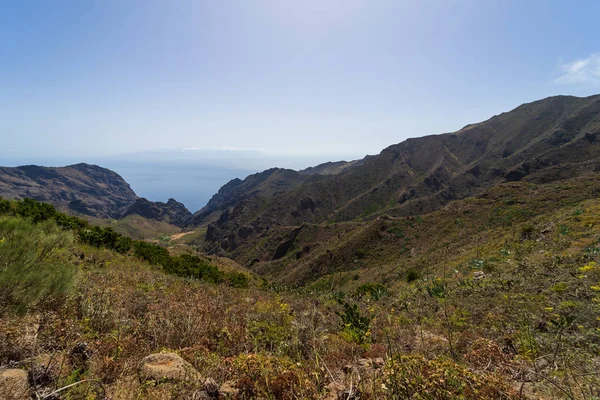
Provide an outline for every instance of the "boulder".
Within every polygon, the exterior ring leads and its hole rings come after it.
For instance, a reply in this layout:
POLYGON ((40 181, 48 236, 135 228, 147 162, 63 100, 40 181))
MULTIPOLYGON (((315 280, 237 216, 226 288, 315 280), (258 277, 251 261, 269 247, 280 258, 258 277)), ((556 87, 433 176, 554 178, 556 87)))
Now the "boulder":
POLYGON ((476 280, 480 280, 485 278, 486 276, 485 272, 483 271, 474 271, 473 274, 473 279, 476 280))
POLYGON ((194 380, 198 379, 198 372, 186 361, 178 355, 174 353, 158 353, 147 356, 142 360, 140 368, 140 378, 142 381, 153 380, 159 381, 164 380, 181 381, 194 380))
POLYGON ((0 394, 2 399, 11 400, 29 399, 29 392, 28 375, 27 371, 20 369, 7 369, 0 372, 0 394))

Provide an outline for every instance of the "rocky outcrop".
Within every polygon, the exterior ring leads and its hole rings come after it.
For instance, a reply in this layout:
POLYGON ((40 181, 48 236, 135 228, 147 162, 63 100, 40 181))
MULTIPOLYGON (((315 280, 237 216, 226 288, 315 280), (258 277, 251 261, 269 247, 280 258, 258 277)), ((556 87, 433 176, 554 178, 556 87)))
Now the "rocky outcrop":
MULTIPOLYGON (((212 224, 207 233, 205 250, 232 257, 241 262, 247 257, 238 250, 246 242, 261 240, 265 232, 274 227, 292 227, 307 223, 344 222, 359 219, 371 219, 384 213, 393 217, 425 214, 440 209, 452 201, 477 195, 492 187, 506 182, 523 180, 540 184, 585 174, 600 169, 600 147, 596 138, 600 136, 600 95, 587 97, 557 96, 522 105, 511 111, 495 116, 484 122, 469 125, 456 132, 409 139, 384 149, 380 154, 352 163, 328 163, 299 172, 274 169, 250 176, 243 181, 235 180, 224 186, 204 209, 197 213, 190 223, 197 226, 212 224)), ((290 241, 282 240, 271 249, 272 261, 283 257, 289 249, 290 241)))
POLYGON ((142 361, 140 367, 140 380, 145 381, 151 380, 158 381, 186 381, 199 379, 197 371, 186 361, 178 355, 174 353, 157 353, 145 357, 142 361))
POLYGON ((123 214, 122 219, 129 215, 138 215, 148 219, 162 221, 181 227, 185 226, 188 221, 192 217, 192 213, 181 203, 171 198, 166 203, 160 202, 152 202, 144 198, 141 198, 136 200, 132 206, 123 214))
POLYGON ((139 198, 124 179, 113 171, 98 166, 86 164, 77 164, 65 167, 46 167, 31 165, 12 168, 6 167, 0 167, 0 197, 7 199, 16 199, 31 198, 36 200, 53 204, 60 211, 77 215, 111 219, 118 219, 135 214, 151 220, 162 221, 181 227, 187 224, 192 215, 183 204, 173 199, 169 199, 166 203, 150 201, 144 198, 139 198))
POLYGON ((50 203, 62 211, 101 218, 118 218, 135 202, 138 197, 127 182, 118 174, 110 170, 97 166, 83 163, 64 167, 46 167, 31 165, 12 168, 6 167, 0 167, 0 196, 7 199, 14 199, 31 198, 36 200, 50 203))
POLYGON ((228 208, 246 200, 246 199, 260 197, 268 199, 278 194, 285 193, 305 180, 306 176, 296 171, 287 169, 273 168, 262 172, 251 175, 244 180, 236 179, 232 180, 219 189, 218 193, 214 195, 205 207, 195 213, 193 217, 190 221, 190 225, 197 226, 204 224, 214 213, 220 213, 228 208))
POLYGON ((20 400, 29 398, 29 392, 28 375, 27 371, 20 369, 7 369, 0 372, 0 398, 8 400, 20 400))

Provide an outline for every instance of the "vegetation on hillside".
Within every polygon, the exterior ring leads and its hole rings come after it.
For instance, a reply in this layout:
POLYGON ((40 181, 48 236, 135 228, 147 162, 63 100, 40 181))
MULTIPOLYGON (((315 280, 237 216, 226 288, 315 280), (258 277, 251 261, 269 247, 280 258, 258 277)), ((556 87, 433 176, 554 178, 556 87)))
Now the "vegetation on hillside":
POLYGON ((160 265, 165 272, 181 276, 206 280, 213 283, 220 283, 225 281, 235 286, 246 286, 248 282, 246 275, 240 272, 222 272, 206 260, 197 256, 187 255, 171 256, 166 248, 148 242, 133 240, 129 237, 119 234, 110 227, 90 226, 88 222, 80 218, 59 212, 51 205, 26 198, 25 200, 9 202, 0 198, 0 214, 19 216, 34 224, 50 221, 59 227, 73 232, 81 243, 100 248, 110 249, 122 254, 127 254, 131 252, 134 256, 146 261, 153 265, 160 265))
POLYGON ((63 252, 72 241, 72 235, 58 228, 55 222, 47 221, 37 224, 21 218, 11 217, 0 217, 0 316, 9 311, 25 312, 29 306, 36 305, 62 302, 71 285, 74 274, 74 267, 57 258, 57 253, 63 252))
MULTIPOLYGON (((67 237, 40 265, 66 265, 65 282, 70 283, 56 293, 54 302, 35 300, 5 309, 0 327, 0 366, 17 365, 36 375, 34 389, 43 394, 82 381, 60 393, 67 398, 202 398, 207 377, 239 399, 261 398, 284 399, 525 399, 596 399, 600 394, 600 201, 596 174, 546 185, 514 183, 494 188, 477 197, 456 202, 437 212, 415 218, 382 217, 369 221, 304 226, 292 241, 284 257, 269 264, 268 274, 292 273, 291 267, 309 268, 314 278, 307 287, 288 288, 274 283, 238 285, 200 255, 174 254, 155 244, 127 239, 107 228, 94 228, 30 201, 20 203, 0 201, 0 212, 21 231, 38 230, 67 237), (183 381, 141 380, 138 367, 145 356, 160 352, 177 352, 202 378, 183 381)), ((18 250, 27 235, 17 242, 3 232, 3 242, 18 250)), ((38 254, 43 250, 43 242, 35 241, 38 254)), ((271 240, 277 243, 279 233, 273 231, 271 240)))

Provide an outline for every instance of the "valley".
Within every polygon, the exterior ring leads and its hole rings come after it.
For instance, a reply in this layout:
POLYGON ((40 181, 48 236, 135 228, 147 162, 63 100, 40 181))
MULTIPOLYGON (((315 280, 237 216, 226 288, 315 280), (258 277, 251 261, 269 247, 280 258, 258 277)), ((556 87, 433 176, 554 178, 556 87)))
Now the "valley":
POLYGON ((274 168, 225 183, 203 208, 193 213, 175 199, 157 203, 138 196, 120 175, 99 166, 80 164, 58 168, 34 166, 0 167, 0 374, 0 388, 15 398, 169 399, 254 399, 593 399, 600 396, 600 141, 600 95, 586 97, 558 96, 532 102, 455 132, 410 139, 360 160, 331 162, 302 170, 274 168))

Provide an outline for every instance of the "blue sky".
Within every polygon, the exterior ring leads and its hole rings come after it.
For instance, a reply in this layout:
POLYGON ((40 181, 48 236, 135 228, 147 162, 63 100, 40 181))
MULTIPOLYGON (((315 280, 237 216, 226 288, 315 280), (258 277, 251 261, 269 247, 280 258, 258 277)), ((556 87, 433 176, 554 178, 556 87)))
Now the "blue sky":
POLYGON ((32 163, 38 158, 68 155, 82 158, 155 149, 188 147, 255 149, 277 154, 318 155, 332 159, 378 153, 382 148, 410 137, 456 130, 469 123, 480 121, 529 101, 557 94, 588 95, 600 93, 600 1, 504 1, 302 0, 218 0, 72 0, 7 0, 0 2, 0 120, 1 156, 26 155, 32 163))

